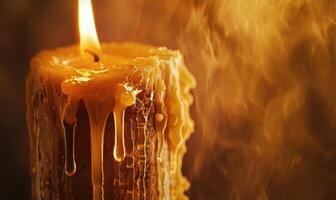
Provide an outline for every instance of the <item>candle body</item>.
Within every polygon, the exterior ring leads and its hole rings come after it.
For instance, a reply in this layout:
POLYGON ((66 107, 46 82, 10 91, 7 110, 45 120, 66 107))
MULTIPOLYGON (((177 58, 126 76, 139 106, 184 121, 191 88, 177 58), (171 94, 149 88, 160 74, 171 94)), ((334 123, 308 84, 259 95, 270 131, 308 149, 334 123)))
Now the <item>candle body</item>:
POLYGON ((194 128, 189 115, 189 107, 192 101, 189 91, 195 84, 193 78, 184 66, 182 56, 177 52, 165 49, 133 44, 110 44, 104 46, 105 50, 114 56, 102 56, 101 64, 93 63, 89 55, 82 55, 73 47, 42 53, 34 58, 32 64, 32 70, 27 80, 27 118, 30 135, 33 194, 33 199, 104 199, 162 199, 178 199, 185 198, 183 193, 189 185, 181 173, 182 158, 185 151, 185 142, 194 128))

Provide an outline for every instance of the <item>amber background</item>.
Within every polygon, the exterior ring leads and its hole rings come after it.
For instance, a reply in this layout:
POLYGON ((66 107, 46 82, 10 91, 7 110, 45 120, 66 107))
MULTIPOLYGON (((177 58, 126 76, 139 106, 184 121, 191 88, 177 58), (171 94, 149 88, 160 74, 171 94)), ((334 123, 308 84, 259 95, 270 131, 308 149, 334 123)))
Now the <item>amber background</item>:
MULTIPOLYGON (((32 56, 42 49, 50 49, 66 45, 77 43, 76 10, 76 1, 62 0, 1 0, 0 5, 0 104, 0 153, 1 157, 0 186, 0 199, 4 200, 11 199, 31 199, 29 168, 29 144, 25 118, 25 78, 29 70, 30 60, 32 56)), ((150 43, 157 45, 165 45, 171 48, 177 48, 177 37, 184 26, 191 1, 158 1, 152 0, 146 1, 100 0, 94 2, 94 7, 98 31, 101 41, 134 41, 150 43)), ((188 155, 188 163, 192 162, 192 155, 188 155)), ((184 172, 188 174, 187 167, 184 172)))
MULTIPOLYGON (((328 200, 335 199, 336 193, 336 116, 335 74, 336 70, 336 4, 334 0, 292 0, 288 1, 266 0, 251 1, 245 0, 94 0, 94 9, 98 34, 102 42, 115 41, 134 41, 167 46, 174 49, 181 48, 185 56, 188 67, 197 78, 198 86, 195 92, 196 100, 192 110, 192 117, 197 120, 196 131, 188 142, 188 151, 184 160, 183 172, 192 183, 188 194, 191 200, 239 198, 243 200, 263 199, 278 200, 328 200), (302 103, 301 107, 292 115, 282 118, 282 106, 287 104, 285 99, 266 116, 252 106, 255 101, 264 111, 280 95, 291 94, 292 88, 295 94, 288 103, 302 103), (268 125, 270 137, 268 143, 264 143, 263 129, 268 119, 272 119, 268 125), (265 70, 270 79, 266 79, 259 69, 259 60, 265 61, 265 70), (260 81, 254 90, 250 91, 249 83, 253 77, 260 81), (287 80, 295 80, 301 90, 296 90, 295 84, 291 85, 287 80), (235 98, 251 94, 251 100, 235 98), (262 149, 265 154, 259 154, 256 150, 262 149), (279 137, 283 143, 278 146, 279 137), (249 112, 245 112, 246 104, 249 112)), ((78 43, 77 32, 76 0, 0 0, 0 7, 0 188, 0 200, 30 199, 29 152, 28 136, 25 119, 25 78, 29 70, 30 60, 38 51, 78 43)))

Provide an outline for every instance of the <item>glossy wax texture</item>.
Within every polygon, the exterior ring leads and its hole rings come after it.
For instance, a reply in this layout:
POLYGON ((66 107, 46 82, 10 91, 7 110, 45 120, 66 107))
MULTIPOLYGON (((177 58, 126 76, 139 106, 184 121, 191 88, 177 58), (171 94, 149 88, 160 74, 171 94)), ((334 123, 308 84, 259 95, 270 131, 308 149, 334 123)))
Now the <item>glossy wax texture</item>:
MULTIPOLYGON (((114 147, 111 153, 116 161, 123 162, 126 156, 125 141, 125 130, 124 126, 125 116, 125 110, 141 103, 137 95, 147 95, 154 104, 155 112, 154 126, 157 136, 157 148, 158 188, 160 199, 182 199, 186 198, 183 193, 190 185, 182 175, 182 159, 186 149, 185 142, 193 131, 194 125, 189 113, 189 108, 192 103, 193 99, 189 92, 195 85, 195 79, 189 72, 184 63, 183 58, 179 51, 173 51, 163 47, 155 47, 137 44, 125 43, 111 43, 102 45, 103 54, 99 55, 99 62, 95 62, 91 54, 81 54, 77 46, 62 48, 50 51, 43 51, 32 59, 32 72, 49 80, 61 85, 61 91, 66 97, 67 101, 60 108, 61 118, 64 126, 65 150, 65 172, 69 177, 76 174, 76 154, 80 154, 74 146, 76 138, 76 117, 79 101, 83 100, 88 114, 90 126, 92 183, 93 187, 93 200, 104 199, 104 176, 103 163, 104 135, 106 123, 109 115, 113 113, 114 123, 114 147)), ((144 134, 144 148, 146 148, 146 134, 144 134)), ((143 117, 146 119, 146 113, 143 117)))

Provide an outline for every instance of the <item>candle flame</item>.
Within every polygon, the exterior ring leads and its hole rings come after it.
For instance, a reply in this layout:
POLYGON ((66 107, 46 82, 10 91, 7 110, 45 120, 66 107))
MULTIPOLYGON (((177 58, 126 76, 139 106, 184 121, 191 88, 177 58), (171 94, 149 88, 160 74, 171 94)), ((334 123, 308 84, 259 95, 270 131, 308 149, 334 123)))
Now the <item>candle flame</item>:
POLYGON ((92 52, 97 54, 97 53, 101 51, 101 50, 97 34, 96 29, 91 1, 92 0, 79 0, 78 5, 78 12, 79 22, 80 42, 80 50, 83 52, 87 51, 92 52))

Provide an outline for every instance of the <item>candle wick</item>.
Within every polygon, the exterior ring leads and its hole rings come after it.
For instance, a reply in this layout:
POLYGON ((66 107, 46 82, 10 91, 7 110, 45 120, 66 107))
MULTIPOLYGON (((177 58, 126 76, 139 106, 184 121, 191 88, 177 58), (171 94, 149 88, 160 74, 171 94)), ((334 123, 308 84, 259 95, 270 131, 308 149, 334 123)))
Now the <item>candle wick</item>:
POLYGON ((95 64, 96 62, 97 64, 100 60, 99 56, 97 56, 99 55, 94 52, 90 50, 86 49, 83 51, 93 56, 95 64))

